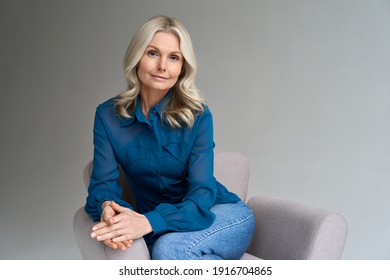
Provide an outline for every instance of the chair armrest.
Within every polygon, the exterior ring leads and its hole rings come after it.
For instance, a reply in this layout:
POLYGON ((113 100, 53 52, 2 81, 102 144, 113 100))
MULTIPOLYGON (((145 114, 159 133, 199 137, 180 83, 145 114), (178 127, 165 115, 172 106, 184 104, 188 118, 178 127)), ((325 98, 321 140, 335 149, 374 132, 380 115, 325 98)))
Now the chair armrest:
POLYGON ((134 241, 131 247, 125 251, 112 249, 107 246, 102 242, 97 241, 89 236, 93 226, 95 224, 89 216, 85 212, 83 206, 75 213, 73 223, 73 227, 75 236, 83 259, 92 260, 149 260, 150 256, 145 242, 142 238, 134 241))
POLYGON ((254 237, 248 251, 251 254, 263 259, 285 260, 294 259, 340 259, 344 249, 348 231, 348 227, 346 219, 340 214, 321 208, 290 200, 275 197, 259 196, 255 196, 248 201, 248 204, 254 213, 256 220, 256 224, 254 237))

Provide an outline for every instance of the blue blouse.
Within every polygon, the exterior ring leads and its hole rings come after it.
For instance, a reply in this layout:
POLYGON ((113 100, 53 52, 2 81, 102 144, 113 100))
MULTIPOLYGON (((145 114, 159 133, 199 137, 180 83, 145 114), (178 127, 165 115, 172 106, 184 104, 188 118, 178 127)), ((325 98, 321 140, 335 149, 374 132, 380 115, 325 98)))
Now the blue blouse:
POLYGON ((135 198, 137 207, 136 211, 145 215, 153 228, 153 232, 145 237, 147 243, 152 244, 159 235, 169 231, 191 231, 204 229, 210 226, 214 219, 214 215, 209 210, 215 204, 236 202, 240 200, 236 195, 230 192, 214 178, 214 147, 212 114, 206 105, 204 112, 196 116, 193 127, 173 128, 161 119, 162 113, 165 101, 173 94, 170 90, 161 102, 149 111, 150 121, 142 113, 139 97, 133 118, 121 118, 116 111, 114 97, 96 107, 93 135, 94 148, 93 166, 85 209, 95 222, 100 220, 102 210, 101 206, 104 201, 114 201, 123 206, 134 210, 134 207, 121 198, 122 189, 118 181, 120 164, 124 171, 135 198))

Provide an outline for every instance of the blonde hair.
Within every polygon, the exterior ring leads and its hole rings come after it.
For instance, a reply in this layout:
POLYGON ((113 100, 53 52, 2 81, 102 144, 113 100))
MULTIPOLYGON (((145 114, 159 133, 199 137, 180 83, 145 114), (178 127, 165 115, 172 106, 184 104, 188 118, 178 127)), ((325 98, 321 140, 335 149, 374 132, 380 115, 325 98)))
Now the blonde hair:
POLYGON ((116 99, 115 104, 117 110, 120 116, 126 118, 131 118, 135 110, 137 102, 136 101, 140 93, 140 82, 137 73, 137 69, 140 61, 147 47, 157 32, 161 31, 170 32, 178 36, 180 43, 180 49, 184 58, 184 62, 182 67, 182 71, 176 83, 172 88, 173 94, 165 104, 163 115, 163 119, 167 121, 169 125, 176 128, 181 127, 183 123, 189 127, 193 126, 195 115, 204 112, 203 100, 200 96, 194 82, 196 71, 196 62, 191 40, 189 34, 181 23, 174 18, 163 16, 157 16, 151 18, 138 29, 131 41, 127 49, 124 59, 124 67, 126 79, 128 86, 127 90, 119 94, 116 99))

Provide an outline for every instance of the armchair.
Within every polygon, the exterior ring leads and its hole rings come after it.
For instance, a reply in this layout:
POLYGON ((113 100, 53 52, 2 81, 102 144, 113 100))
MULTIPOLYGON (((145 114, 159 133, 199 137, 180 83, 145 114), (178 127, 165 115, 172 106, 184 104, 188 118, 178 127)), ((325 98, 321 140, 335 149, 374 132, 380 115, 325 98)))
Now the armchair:
MULTIPOLYGON (((243 260, 256 259, 283 260, 334 259, 341 259, 347 237, 348 227, 346 219, 341 215, 329 210, 282 198, 258 195, 251 198, 246 202, 255 214, 256 224, 254 237, 247 251, 242 258, 243 260)), ((110 248, 90 237, 91 229, 94 223, 90 217, 86 214, 83 206, 74 214, 73 226, 76 239, 83 259, 149 260, 150 256, 146 244, 142 238, 134 241, 132 247, 126 251, 116 250, 110 248)), ((249 160, 242 154, 235 152, 224 152, 220 151, 215 153, 215 177, 231 191, 237 194, 242 200, 246 201, 249 178, 249 160)), ((92 162, 89 162, 83 170, 84 185, 88 188, 90 175, 92 170, 92 162)), ((123 188, 123 195, 125 199, 132 201, 126 181, 122 174, 119 179, 123 188)))

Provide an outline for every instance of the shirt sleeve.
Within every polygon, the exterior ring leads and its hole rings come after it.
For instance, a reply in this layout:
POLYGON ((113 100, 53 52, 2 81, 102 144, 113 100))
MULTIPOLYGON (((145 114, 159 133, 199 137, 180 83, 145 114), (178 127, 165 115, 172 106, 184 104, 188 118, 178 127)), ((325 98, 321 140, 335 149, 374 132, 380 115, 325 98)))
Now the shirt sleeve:
POLYGON ((180 203, 174 204, 163 203, 158 205, 154 210, 145 214, 152 226, 154 235, 161 234, 168 231, 191 231, 204 229, 210 226, 215 218, 214 214, 209 210, 215 202, 217 191, 217 183, 214 177, 214 155, 213 124, 211 112, 207 108, 198 118, 197 125, 192 128, 196 130, 195 140, 189 156, 186 179, 188 187, 188 192, 180 203))
POLYGON ((100 220, 102 211, 101 205, 105 201, 115 201, 121 206, 133 209, 132 205, 121 199, 122 188, 119 183, 119 165, 116 157, 106 129, 102 114, 99 114, 99 108, 95 115, 93 134, 94 151, 93 160, 93 168, 88 189, 88 195, 86 200, 85 209, 86 213, 88 213, 94 221, 100 220))

